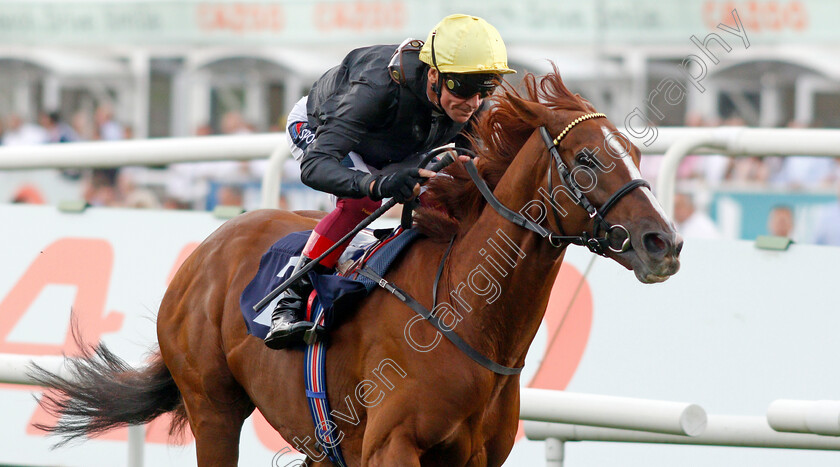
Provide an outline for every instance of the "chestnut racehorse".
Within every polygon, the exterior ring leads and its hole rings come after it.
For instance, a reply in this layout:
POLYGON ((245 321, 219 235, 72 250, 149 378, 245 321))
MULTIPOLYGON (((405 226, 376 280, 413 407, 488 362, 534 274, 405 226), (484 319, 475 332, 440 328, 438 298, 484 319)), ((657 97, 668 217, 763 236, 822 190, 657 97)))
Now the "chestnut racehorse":
MULTIPOLYGON (((458 161, 428 183, 434 207, 419 210, 416 221, 425 236, 415 242, 394 264, 385 277, 429 308, 446 301, 450 306, 443 320, 461 338, 491 361, 509 367, 520 368, 545 312, 552 287, 569 241, 582 243, 631 270, 644 283, 662 282, 678 271, 682 241, 639 174, 640 152, 585 100, 567 90, 556 71, 541 78, 527 74, 520 90, 503 89, 475 128, 478 174, 495 196, 488 202, 467 174, 466 165, 458 161)), ((97 434, 117 426, 147 422, 164 413, 173 412, 175 432, 187 423, 195 436, 198 466, 236 466, 241 425, 256 407, 287 441, 309 454, 308 465, 331 465, 317 448, 302 379, 303 352, 298 349, 274 351, 247 333, 238 298, 255 274, 262 254, 280 237, 315 226, 313 213, 260 210, 233 218, 208 237, 181 266, 165 293, 156 319, 160 352, 144 369, 129 369, 102 346, 76 366, 83 382, 75 384, 41 373, 42 382, 56 391, 45 403, 64 417, 56 427, 47 428, 69 439, 97 434)), ((354 316, 330 334, 327 367, 328 398, 336 423, 333 432, 349 466, 501 466, 510 452, 518 429, 520 376, 494 373, 470 359, 390 293, 377 289, 361 302, 354 316)))

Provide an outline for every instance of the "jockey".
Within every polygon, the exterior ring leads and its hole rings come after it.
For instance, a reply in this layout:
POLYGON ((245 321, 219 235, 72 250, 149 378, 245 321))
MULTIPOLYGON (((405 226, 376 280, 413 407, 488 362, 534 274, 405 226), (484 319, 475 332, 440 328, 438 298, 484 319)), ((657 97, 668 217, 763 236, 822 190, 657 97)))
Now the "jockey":
MULTIPOLYGON (((328 71, 314 84, 310 94, 296 103, 288 118, 287 133, 293 155, 301 164, 301 178, 304 184, 336 196, 336 208, 316 225, 304 249, 295 271, 323 253, 380 206, 382 199, 391 197, 402 203, 412 200, 419 192, 419 182, 436 173, 417 167, 419 160, 409 157, 463 138, 462 132, 500 81, 500 74, 516 73, 507 66, 506 48, 497 30, 483 19, 466 15, 450 15, 436 25, 425 41, 407 40, 400 45, 379 45, 352 50, 338 66, 328 71)), ((287 288, 272 313, 272 324, 265 341, 268 347, 278 349, 301 343, 304 332, 314 324, 303 320, 307 301, 313 289, 310 279, 305 275, 287 288)), ((324 274, 332 271, 346 244, 321 261, 314 271, 324 274)))

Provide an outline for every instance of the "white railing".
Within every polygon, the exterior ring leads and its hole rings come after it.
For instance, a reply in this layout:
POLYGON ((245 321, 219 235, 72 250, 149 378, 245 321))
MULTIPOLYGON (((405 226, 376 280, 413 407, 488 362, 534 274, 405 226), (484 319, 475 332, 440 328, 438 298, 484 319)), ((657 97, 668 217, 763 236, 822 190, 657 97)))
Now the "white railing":
POLYGON ((631 430, 637 430, 686 436, 697 436, 705 430, 707 418, 706 413, 701 407, 695 404, 622 397, 573 393, 562 391, 528 388, 522 388, 520 398, 520 419, 524 420, 598 426, 631 430))
MULTIPOLYGON (((532 418, 521 416, 528 439, 545 442, 546 462, 547 467, 562 467, 565 443, 571 441, 595 441, 641 443, 796 449, 840 451, 840 401, 806 401, 776 400, 769 406, 766 417, 725 415, 704 415, 703 429, 691 436, 628 426, 623 430, 611 419, 601 414, 596 418, 600 423, 570 423, 573 419, 549 407, 544 407, 539 412, 534 405, 530 410, 546 415, 532 418)), ((662 416, 657 408, 657 404, 675 404, 658 401, 641 401, 651 411, 638 413, 641 418, 662 416)), ((628 399, 629 406, 625 408, 614 408, 617 414, 622 414, 622 410, 637 410, 628 399)), ((526 394, 523 389, 523 408, 526 394)))
MULTIPOLYGON (((12 147, 0 147, 0 170, 87 167, 117 167, 129 165, 160 165, 169 163, 202 161, 268 159, 269 163, 263 178, 261 207, 278 208, 282 163, 290 154, 285 133, 266 134, 240 135, 73 143, 12 147)), ((794 129, 764 129, 737 127, 697 128, 658 128, 655 139, 630 137, 643 154, 665 154, 657 179, 657 195, 667 214, 672 215, 677 170, 682 159, 691 154, 723 154, 731 156, 813 156, 840 157, 840 130, 794 129)))
POLYGON ((68 376, 64 357, 58 356, 35 356, 12 354, 0 354, 0 383, 8 384, 27 385, 36 384, 28 374, 29 365, 34 362, 42 368, 60 376, 64 377, 68 376))
MULTIPOLYGON (((768 409, 767 417, 708 415, 698 404, 576 393, 528 388, 523 388, 521 393, 520 419, 525 420, 525 432, 529 439, 546 441, 546 466, 562 467, 564 443, 570 441, 602 441, 646 443, 830 450, 840 450, 840 438, 826 435, 840 435, 840 401, 801 401, 781 400, 773 402, 768 409)), ((0 354, 0 383, 26 385, 37 384, 29 375, 31 363, 64 377, 68 376, 65 358, 57 356, 34 356, 11 354, 0 354)), ((129 428, 128 449, 128 467, 139 467, 143 466, 144 426, 133 426, 129 428)))
MULTIPOLYGON (((284 133, 212 136, 186 138, 170 138, 100 142, 88 142, 0 148, 0 170, 10 170, 48 168, 144 166, 183 162, 230 160, 246 160, 268 158, 269 162, 262 180, 261 208, 277 208, 279 204, 280 181, 283 161, 291 154, 284 133)), ((683 158, 690 154, 723 154, 731 156, 788 156, 792 155, 840 157, 840 130, 788 129, 761 129, 738 127, 698 128, 669 127, 657 129, 656 138, 639 138, 630 136, 630 140, 645 154, 665 154, 657 180, 658 197, 668 215, 673 215, 673 201, 677 169, 683 158)))
POLYGON ((176 162, 214 161, 223 160, 248 160, 268 157, 280 145, 286 145, 285 133, 209 136, 202 137, 86 142, 25 146, 0 147, 0 170, 48 168, 97 167, 108 167, 158 165, 176 162))
MULTIPOLYGON (((681 161, 689 154, 709 154, 709 152, 738 157, 767 156, 807 156, 840 157, 840 130, 808 129, 769 129, 734 127, 713 128, 699 129, 674 140, 667 149, 657 177, 657 197, 668 215, 673 217, 675 188, 677 171, 681 161)), ((638 145, 639 141, 633 140, 638 145)))
POLYGON ((278 208, 279 202, 280 184, 283 160, 291 154, 284 133, 266 134, 209 136, 202 137, 69 143, 27 146, 0 147, 0 170, 7 170, 71 168, 99 168, 129 166, 150 166, 181 162, 264 159, 269 158, 269 165, 263 177, 261 208, 278 208))
MULTIPOLYGON (((291 155, 284 133, 265 134, 208 136, 201 137, 87 142, 26 146, 0 147, 0 170, 8 170, 70 168, 102 168, 128 166, 150 166, 181 162, 218 161, 223 160, 247 160, 268 158, 268 164, 262 180, 261 208, 277 208, 279 204, 280 183, 283 161, 291 155)), ((662 154, 678 141, 708 134, 708 128, 658 128, 657 136, 653 141, 630 137, 644 154, 662 154)))
POLYGON ((649 432, 638 430, 627 430, 602 427, 528 421, 524 423, 527 437, 532 440, 543 440, 554 438, 563 441, 600 441, 646 443, 744 447, 805 449, 810 450, 840 450, 840 437, 820 436, 810 433, 801 433, 777 431, 770 426, 766 417, 754 416, 720 415, 709 414, 705 431, 695 436, 684 436, 649 432))
POLYGON ((785 400, 777 400, 770 405, 767 412, 767 419, 770 426, 777 431, 800 433, 808 433, 829 436, 840 436, 840 401, 821 400, 817 401, 785 400))
POLYGON ((775 431, 769 426, 766 417, 754 416, 709 415, 705 431, 694 437, 609 428, 528 421, 524 423, 527 439, 546 442, 546 467, 563 467, 564 443, 571 441, 595 441, 641 443, 720 446, 763 448, 779 448, 840 451, 840 438, 798 433, 784 433, 775 431))

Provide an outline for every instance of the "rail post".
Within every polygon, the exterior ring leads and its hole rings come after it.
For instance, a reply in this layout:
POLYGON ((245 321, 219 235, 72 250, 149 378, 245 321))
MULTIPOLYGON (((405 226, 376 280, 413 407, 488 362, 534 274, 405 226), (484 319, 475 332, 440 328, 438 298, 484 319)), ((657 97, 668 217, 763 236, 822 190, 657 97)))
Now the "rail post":
POLYGON ((564 441, 557 438, 547 438, 545 441, 545 453, 546 467, 563 467, 564 455, 564 441))

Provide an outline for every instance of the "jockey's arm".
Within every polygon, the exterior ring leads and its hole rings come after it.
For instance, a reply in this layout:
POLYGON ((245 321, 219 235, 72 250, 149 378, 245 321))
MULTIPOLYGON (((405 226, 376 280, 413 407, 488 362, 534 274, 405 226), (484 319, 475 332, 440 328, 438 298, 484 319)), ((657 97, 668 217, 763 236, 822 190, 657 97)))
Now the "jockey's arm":
POLYGON ((360 198, 369 195, 373 178, 370 174, 345 167, 340 163, 368 132, 368 127, 388 117, 384 110, 388 110, 386 106, 380 105, 385 100, 381 89, 362 82, 353 84, 337 104, 333 115, 326 116, 324 123, 317 129, 315 141, 309 146, 301 162, 301 179, 303 183, 317 190, 327 192, 340 197, 360 198))
MULTIPOLYGON (((306 153, 301 162, 301 179, 303 183, 317 190, 333 194, 339 197, 361 198, 369 194, 372 177, 367 173, 351 169, 342 165, 339 159, 330 154, 352 145, 343 144, 346 140, 340 137, 334 137, 328 130, 317 136, 315 142, 306 153), (322 145, 319 149, 314 146, 323 140, 334 140, 322 145)), ((350 153, 350 149, 345 149, 342 154, 350 153)))

